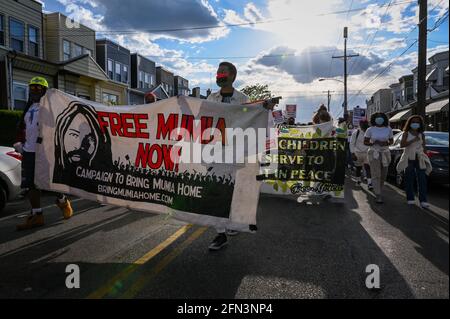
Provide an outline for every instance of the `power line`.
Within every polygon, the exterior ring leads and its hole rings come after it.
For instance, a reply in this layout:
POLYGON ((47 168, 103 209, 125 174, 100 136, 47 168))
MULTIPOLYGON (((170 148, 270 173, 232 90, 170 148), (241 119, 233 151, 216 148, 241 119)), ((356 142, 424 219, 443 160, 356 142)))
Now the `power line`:
MULTIPOLYGON (((387 67, 380 72, 370 81, 359 90, 362 91, 358 94, 356 96, 361 94, 363 89, 364 89, 372 83, 389 69, 394 64, 396 60, 405 54, 410 49, 416 44, 418 43, 418 39, 417 39, 406 49, 398 56, 393 59, 388 65, 387 67)), ((447 9, 447 12, 436 21, 434 26, 432 29, 428 30, 428 33, 430 33, 437 29, 448 17, 448 15, 449 11, 447 9)), ((408 33, 404 40, 405 41, 406 39, 412 31, 416 29, 425 19, 422 19, 416 26, 415 28, 408 33)), ((430 11, 432 11, 439 6, 439 4, 443 2, 443 0, 442 0, 430 11)), ((354 95, 353 98, 355 97, 354 95)))
MULTIPOLYGON (((380 29, 377 29, 373 37, 368 49, 364 51, 364 54, 362 54, 363 56, 369 51, 372 46, 375 39, 380 29)), ((410 30, 403 40, 404 41, 406 41, 411 33, 424 21, 422 20, 411 30, 410 30)), ((391 0, 388 5, 386 10, 381 20, 386 16, 388 11, 395 3, 393 5, 392 0, 391 0)), ((430 11, 431 12, 438 8, 441 3, 445 1, 446 0, 442 0, 434 6, 430 11)), ((352 70, 353 70, 355 63, 359 63, 357 64, 358 66, 361 62, 361 58, 358 62, 353 63, 351 69, 349 73, 351 74, 352 70)), ((387 0, 385 3, 386 4, 387 0)))
POLYGON ((396 60, 405 54, 419 41, 417 40, 415 40, 412 44, 399 55, 392 60, 389 64, 370 81, 365 85, 364 86, 356 96, 362 94, 362 90, 368 86, 372 83, 383 74, 393 65, 396 60))
MULTIPOLYGON (((254 22, 248 22, 232 24, 222 24, 202 26, 193 27, 173 28, 142 29, 142 30, 131 29, 113 30, 93 30, 97 33, 106 34, 129 34, 146 32, 147 33, 157 33, 172 32, 189 31, 209 29, 215 29, 231 27, 249 26, 254 25, 274 23, 295 20, 292 18, 281 18, 283 19, 262 20, 254 22)), ((60 30, 61 33, 67 32, 71 34, 76 33, 92 33, 92 30, 83 30, 79 29, 75 31, 72 29, 70 30, 60 30)))
MULTIPOLYGON (((371 48, 376 37, 380 29, 377 29, 373 36, 368 48, 366 49, 362 55, 363 56, 367 53, 368 53, 371 48)), ((386 17, 387 14, 393 2, 393 0, 390 0, 385 12, 383 16, 381 17, 380 22, 381 23, 383 22, 383 18, 386 17)), ((356 62, 353 62, 349 72, 349 75, 351 75, 352 71, 355 66, 359 66, 360 62, 361 64, 361 59, 357 60, 354 61, 356 62)), ((387 2, 386 0, 385 5, 387 2)))
MULTIPOLYGON (((175 28, 166 28, 144 29, 140 30, 130 29, 102 30, 94 30, 95 32, 103 34, 129 34, 147 32, 152 33, 174 32, 200 30, 224 28, 231 27, 250 26, 262 24, 266 24, 280 22, 297 20, 293 18, 283 18, 281 19, 272 19, 262 20, 254 22, 247 22, 232 24, 221 24, 202 26, 191 27, 175 28)), ((350 8, 348 10, 331 12, 319 14, 315 16, 321 16, 332 15, 345 14, 347 15, 346 19, 348 19, 349 13, 352 12, 363 11, 367 9, 367 7, 352 9, 353 4, 354 0, 352 0, 350 8)), ((399 5, 416 2, 417 1, 404 1, 393 4, 394 5, 399 5)), ((76 30, 80 33, 86 32, 89 33, 93 31, 89 30, 76 30)), ((73 30, 68 31, 60 30, 61 33, 68 32, 73 33, 73 30)), ((375 5, 373 6, 381 8, 386 5, 375 5)), ((73 21, 70 17, 67 18, 73 21)))
MULTIPOLYGON (((338 11, 320 14, 317 15, 319 16, 324 16, 329 15, 342 14, 352 12, 362 11, 367 10, 368 7, 367 6, 365 7, 357 8, 349 10, 342 11, 338 11)), ((417 1, 404 1, 402 2, 398 2, 391 5, 397 6, 395 5, 400 5, 413 3, 417 3, 417 1)), ((386 6, 386 3, 382 5, 374 5, 374 7, 382 8, 386 6)))
MULTIPOLYGON (((156 58, 175 59, 198 60, 206 60, 237 59, 247 59, 258 58, 262 59, 271 58, 286 58, 299 57, 303 55, 295 53, 287 53, 285 54, 276 54, 260 55, 238 56, 221 56, 211 57, 205 56, 201 57, 193 56, 175 56, 169 57, 158 55, 147 55, 144 57, 151 58, 156 58)), ((303 54, 307 53, 308 54, 315 54, 335 52, 335 49, 331 49, 327 50, 313 51, 306 50, 302 51, 303 54)), ((363 48, 363 46, 355 47, 347 49, 349 50, 354 50, 359 48, 363 48)), ((60 51, 52 50, 48 50, 45 52, 50 52, 54 53, 60 51)))
POLYGON ((440 41, 428 39, 429 42, 440 44, 447 44, 448 46, 449 42, 450 41, 440 41))

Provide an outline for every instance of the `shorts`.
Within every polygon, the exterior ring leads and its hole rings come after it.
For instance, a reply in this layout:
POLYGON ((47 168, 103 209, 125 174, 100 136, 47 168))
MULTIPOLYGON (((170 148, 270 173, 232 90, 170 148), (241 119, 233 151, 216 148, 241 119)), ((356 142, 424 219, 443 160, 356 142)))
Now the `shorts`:
POLYGON ((33 152, 25 152, 25 150, 22 154, 21 171, 22 177, 21 184, 21 188, 27 189, 31 188, 35 188, 34 180, 35 164, 35 153, 33 152))
POLYGON ((354 161, 354 165, 358 167, 360 167, 366 164, 369 165, 367 152, 357 152, 355 153, 354 153, 356 157, 356 161, 354 161))

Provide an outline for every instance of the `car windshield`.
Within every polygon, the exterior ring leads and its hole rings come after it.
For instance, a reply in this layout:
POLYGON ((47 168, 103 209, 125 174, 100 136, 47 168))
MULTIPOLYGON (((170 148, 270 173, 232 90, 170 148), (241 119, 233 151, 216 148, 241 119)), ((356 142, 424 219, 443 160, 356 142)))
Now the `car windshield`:
POLYGON ((449 133, 441 132, 427 132, 425 133, 426 145, 437 146, 449 146, 449 133))

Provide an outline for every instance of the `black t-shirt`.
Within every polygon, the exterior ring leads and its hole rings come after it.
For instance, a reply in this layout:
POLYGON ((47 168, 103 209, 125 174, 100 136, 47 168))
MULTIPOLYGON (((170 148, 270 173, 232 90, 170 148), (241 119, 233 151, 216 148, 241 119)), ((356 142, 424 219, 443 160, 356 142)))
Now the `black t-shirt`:
POLYGON ((231 103, 231 98, 233 95, 234 91, 230 93, 221 93, 222 99, 222 103, 231 103))

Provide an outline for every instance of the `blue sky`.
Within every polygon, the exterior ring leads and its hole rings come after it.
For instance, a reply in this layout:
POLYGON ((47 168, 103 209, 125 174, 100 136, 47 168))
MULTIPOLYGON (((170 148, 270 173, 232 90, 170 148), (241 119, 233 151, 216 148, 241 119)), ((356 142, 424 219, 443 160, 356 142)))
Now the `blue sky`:
MULTIPOLYGON (((98 37, 107 37, 140 53, 190 80, 190 86, 200 86, 203 92, 208 88, 217 89, 214 78, 217 65, 222 60, 232 61, 238 68, 237 87, 256 83, 267 84, 274 94, 283 96, 283 104, 298 103, 298 121, 307 121, 319 104, 327 102, 326 90, 333 90, 331 108, 334 116, 342 115, 343 85, 337 80, 342 80, 343 62, 337 59, 331 59, 331 55, 340 55, 343 49, 342 30, 345 25, 349 28, 348 49, 361 56, 349 61, 349 108, 359 105, 365 106, 365 100, 375 91, 397 81, 400 76, 407 74, 417 65, 417 44, 400 56, 417 38, 418 9, 417 1, 397 0, 331 0, 327 1, 291 0, 262 0, 256 1, 216 0, 44 0, 44 10, 50 12, 59 11, 99 31, 98 37), (373 80, 393 60, 392 66, 381 76, 373 80), (318 78, 331 78, 335 80, 318 82, 318 78)), ((429 54, 448 50, 448 19, 438 28, 429 34, 429 54)), ((448 0, 429 0, 429 29, 433 27, 438 19, 448 13, 448 0)))

